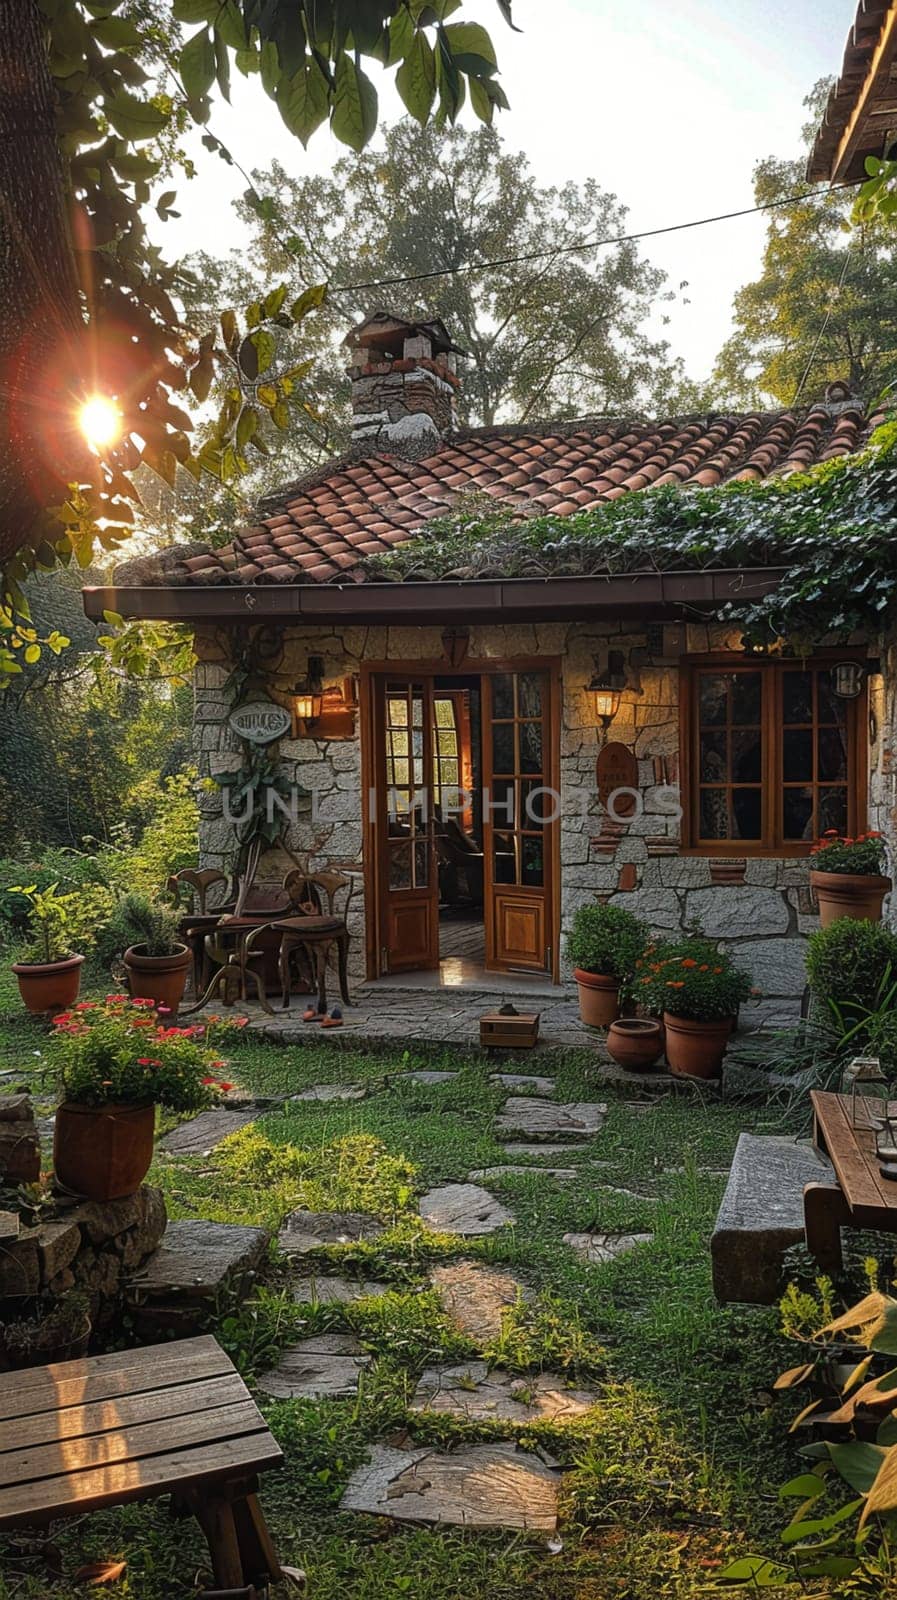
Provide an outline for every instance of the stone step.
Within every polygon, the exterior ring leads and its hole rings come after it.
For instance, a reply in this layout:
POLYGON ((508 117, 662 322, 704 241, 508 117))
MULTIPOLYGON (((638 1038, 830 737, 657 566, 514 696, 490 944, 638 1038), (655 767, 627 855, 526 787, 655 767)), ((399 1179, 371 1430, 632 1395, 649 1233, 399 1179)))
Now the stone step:
POLYGON ((492 1268, 477 1262, 463 1260, 434 1267, 430 1279, 449 1321, 482 1349, 501 1335, 505 1313, 520 1302, 532 1300, 531 1291, 508 1272, 492 1268))
POLYGON ((297 1102, 313 1102, 326 1103, 363 1100, 368 1092, 368 1087, 363 1084, 320 1084, 288 1097, 288 1103, 297 1102))
POLYGON ((429 1190, 420 1200, 419 1213, 428 1227, 435 1231, 471 1236, 488 1234, 515 1221, 513 1214, 480 1185, 452 1183, 429 1190))
POLYGON ((496 1138, 519 1137, 534 1141, 551 1140, 555 1138, 589 1140, 596 1136, 603 1124, 607 1113, 607 1104, 579 1103, 561 1104, 536 1098, 511 1097, 495 1122, 496 1138))
POLYGON ((288 1254, 302 1255, 322 1247, 376 1239, 384 1230, 384 1225, 371 1215, 352 1212, 314 1212, 306 1210, 297 1210, 288 1215, 278 1236, 278 1246, 288 1254))
POLYGON ((551 1534, 556 1530, 561 1473, 533 1453, 505 1443, 473 1446, 447 1454, 429 1448, 403 1449, 385 1445, 372 1446, 369 1462, 353 1471, 341 1502, 341 1510, 383 1515, 401 1521, 485 1529, 499 1528, 551 1534))
POLYGON ((132 1279, 126 1296, 141 1332, 171 1331, 182 1337, 201 1329, 247 1294, 265 1256, 270 1236, 264 1228, 191 1219, 170 1221, 160 1248, 132 1279))
POLYGON ((483 1360, 450 1366, 427 1368, 420 1377, 411 1406, 412 1411, 447 1415, 468 1421, 504 1421, 518 1424, 573 1421, 585 1415, 599 1400, 595 1391, 566 1387, 563 1375, 548 1373, 521 1375, 488 1366, 483 1360))
POLYGON ((327 1276, 301 1278, 291 1285, 293 1301, 302 1304, 352 1304, 359 1300, 385 1295, 397 1286, 374 1280, 354 1280, 339 1276, 327 1276))
POLYGON ((258 1115, 256 1109, 240 1109, 212 1108, 179 1125, 158 1141, 158 1149, 175 1156, 207 1156, 227 1137, 252 1123, 258 1115))
POLYGON ((262 1375, 258 1381, 261 1391, 276 1399, 303 1398, 315 1400, 325 1398, 351 1398, 357 1394, 360 1374, 371 1364, 372 1358, 353 1335, 336 1333, 311 1338, 284 1350, 277 1367, 262 1375))
POLYGON ((711 1240, 713 1287, 718 1301, 772 1305, 784 1287, 782 1269, 784 1251, 804 1239, 803 1190, 808 1183, 831 1181, 832 1169, 811 1146, 788 1138, 741 1133, 711 1240))
POLYGON ((563 1242, 567 1245, 589 1265, 603 1265, 643 1244, 651 1243, 654 1234, 648 1232, 615 1234, 592 1232, 578 1233, 570 1232, 563 1235, 563 1242))

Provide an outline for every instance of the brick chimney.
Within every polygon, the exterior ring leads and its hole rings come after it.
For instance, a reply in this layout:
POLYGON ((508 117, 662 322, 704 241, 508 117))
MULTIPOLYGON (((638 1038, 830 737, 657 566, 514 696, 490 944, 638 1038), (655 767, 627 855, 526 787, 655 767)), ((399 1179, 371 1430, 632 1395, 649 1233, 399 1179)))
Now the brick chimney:
POLYGON ((393 453, 413 460, 430 454, 456 426, 456 397, 460 384, 456 369, 457 356, 465 353, 454 345, 442 321, 412 322, 385 312, 376 312, 352 330, 344 342, 351 349, 349 373, 352 382, 353 446, 361 453, 393 453))

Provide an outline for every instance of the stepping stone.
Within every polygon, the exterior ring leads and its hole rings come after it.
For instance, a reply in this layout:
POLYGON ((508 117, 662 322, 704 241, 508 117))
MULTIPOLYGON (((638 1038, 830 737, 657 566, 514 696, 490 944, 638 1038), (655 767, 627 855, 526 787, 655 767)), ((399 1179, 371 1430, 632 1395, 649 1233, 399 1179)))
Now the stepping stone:
POLYGON ((278 1238, 279 1247, 289 1254, 303 1254, 325 1246, 376 1239, 384 1230, 384 1225, 372 1216, 360 1213, 344 1212, 317 1212, 298 1210, 287 1215, 278 1238))
POLYGON ((258 1114, 253 1110, 236 1110, 212 1108, 173 1129, 158 1142, 158 1148, 169 1154, 180 1156, 207 1155, 227 1137, 252 1123, 258 1114))
POLYGON ((472 1236, 490 1233, 501 1227, 515 1222, 514 1216, 486 1190, 478 1185, 454 1183, 432 1189, 420 1199, 419 1212, 425 1223, 434 1231, 472 1236))
POLYGON ((565 1388, 563 1376, 549 1373, 522 1376, 498 1369, 490 1370, 486 1362, 479 1361, 448 1367, 425 1369, 416 1389, 411 1409, 418 1412, 446 1414, 470 1421, 492 1420, 519 1423, 574 1420, 584 1415, 599 1400, 595 1392, 565 1388))
POLYGON ((434 1085, 454 1081, 460 1074, 455 1071, 442 1071, 422 1069, 403 1073, 396 1075, 398 1081, 407 1081, 430 1085, 434 1085))
MULTIPOLYGON (((506 1143, 502 1146, 503 1154, 512 1157, 530 1157, 541 1160, 549 1159, 558 1154, 583 1155, 583 1145, 578 1142, 557 1142, 553 1141, 549 1144, 543 1143, 517 1142, 506 1143)), ((612 1168, 616 1163, 590 1159, 587 1165, 593 1168, 612 1168)))
POLYGON ((352 1334, 329 1334, 309 1339, 284 1351, 278 1366, 259 1378, 259 1388, 275 1399, 303 1398, 312 1399, 354 1397, 357 1393, 360 1373, 370 1365, 372 1358, 352 1334))
POLYGON ((477 1183, 507 1176, 549 1176, 558 1181, 570 1181, 580 1175, 584 1169, 563 1168, 559 1167, 500 1165, 474 1170, 467 1175, 467 1183, 477 1183))
POLYGON ((555 1091, 556 1080, 552 1078, 531 1075, 508 1073, 499 1073, 490 1075, 490 1083, 496 1084, 509 1091, 517 1091, 539 1095, 550 1095, 555 1091))
POLYGON ((653 1233, 608 1234, 604 1233, 565 1233, 562 1241, 573 1249, 583 1260, 590 1264, 602 1265, 631 1250, 641 1244, 649 1243, 653 1238, 653 1233))
POLYGON ((608 1185, 598 1185, 597 1192, 608 1194, 612 1194, 635 1201, 648 1204, 656 1204, 658 1200, 657 1196, 646 1195, 638 1193, 627 1188, 608 1185))
POLYGON ((302 1279, 292 1285, 293 1301, 302 1304, 351 1304, 358 1300, 383 1295, 391 1291, 393 1285, 373 1280, 353 1280, 338 1276, 323 1276, 302 1279))
POLYGON ((783 1137, 740 1134, 727 1185, 711 1239, 713 1291, 718 1301, 772 1304, 781 1293, 783 1260, 786 1249, 804 1240, 803 1191, 806 1184, 833 1181, 831 1167, 811 1147, 783 1137))
POLYGON ((337 1084, 323 1084, 312 1087, 289 1097, 288 1103, 297 1102, 332 1102, 361 1100, 367 1096, 367 1086, 360 1084, 343 1085, 337 1084))
POLYGON ((468 1528, 501 1528, 550 1533, 556 1530, 560 1472, 546 1465, 539 1457, 508 1443, 472 1446, 449 1454, 426 1448, 402 1449, 384 1445, 372 1446, 369 1462, 353 1472, 341 1501, 341 1510, 378 1514, 402 1521, 455 1525, 468 1528))
POLYGON ((182 1335, 204 1328, 213 1314, 217 1317, 246 1293, 265 1256, 270 1237, 267 1229, 194 1219, 169 1221, 161 1243, 144 1267, 132 1277, 127 1298, 141 1332, 170 1330, 182 1335))
POLYGON ((600 1130, 607 1112, 607 1105, 588 1103, 560 1104, 536 1098, 512 1097, 507 1102, 503 1112, 497 1119, 495 1125, 496 1135, 520 1136, 533 1140, 551 1140, 556 1136, 586 1140, 593 1138, 600 1130))
POLYGON ((509 1273, 470 1261, 458 1262, 436 1266, 431 1273, 430 1282, 438 1295, 449 1321, 482 1348, 501 1335, 505 1312, 516 1305, 520 1299, 527 1301, 532 1298, 530 1291, 509 1273))

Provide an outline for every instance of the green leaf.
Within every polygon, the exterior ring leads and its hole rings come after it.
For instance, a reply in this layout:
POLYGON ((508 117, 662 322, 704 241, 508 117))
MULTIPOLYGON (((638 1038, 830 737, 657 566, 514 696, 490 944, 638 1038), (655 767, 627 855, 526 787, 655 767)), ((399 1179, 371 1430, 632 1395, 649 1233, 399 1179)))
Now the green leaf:
POLYGON ((121 89, 112 99, 105 102, 105 111, 110 124, 121 137, 129 140, 138 141, 155 137, 166 125, 169 119, 168 113, 149 101, 141 99, 121 89))
POLYGON ((141 44, 143 36, 135 23, 128 18, 111 16, 99 18, 89 24, 89 31, 103 46, 113 50, 121 48, 132 48, 141 44))
POLYGON ((316 59, 311 56, 303 66, 289 78, 281 78, 276 87, 275 97, 282 119, 290 131, 306 146, 311 136, 322 123, 326 121, 329 111, 329 85, 316 59))
POLYGON ((179 58, 179 69, 185 90, 191 102, 201 100, 209 91, 216 75, 216 52, 213 36, 207 28, 202 28, 184 45, 179 58))
POLYGON ((338 57, 336 62, 334 103, 331 124, 334 136, 358 153, 364 149, 376 128, 378 104, 376 91, 371 81, 344 50, 338 57))
POLYGON ((215 73, 218 86, 223 97, 229 104, 230 98, 230 66, 227 45, 216 31, 214 38, 215 62, 215 73))
POLYGON ((293 302, 290 308, 290 313, 295 322, 299 322, 311 311, 319 307, 325 301, 327 294, 327 284, 319 284, 310 287, 303 291, 293 302))
POLYGON ((173 0, 172 11, 175 20, 187 23, 212 22, 221 7, 221 0, 173 0))
POLYGON ((250 336, 249 341, 253 346, 257 355, 257 365, 255 377, 268 370, 275 358, 277 349, 276 337, 268 329, 258 328, 250 336))
POLYGON ((411 114, 421 125, 425 125, 429 117, 435 95, 436 84, 435 63, 433 52, 429 42, 423 33, 415 32, 409 50, 396 75, 396 86, 405 105, 411 114))
POLYGON ((407 56, 415 36, 414 22, 408 10, 401 5, 389 22, 389 52, 385 65, 390 68, 407 56))
POLYGON ((857 1440, 840 1444, 827 1443, 829 1455, 837 1471, 847 1484, 858 1493, 868 1494, 881 1468, 886 1452, 883 1448, 877 1445, 857 1440))
POLYGON ((793 1478, 779 1489, 780 1498, 798 1497, 805 1500, 817 1498, 826 1488, 825 1480, 816 1473, 804 1473, 793 1478))
POLYGON ((276 317, 285 302, 288 288, 287 284, 282 284, 265 296, 262 302, 262 313, 267 320, 276 317))
POLYGON ((818 1518, 804 1519, 790 1523, 780 1534, 781 1543, 791 1544, 808 1537, 820 1534, 827 1534, 860 1511, 864 1504, 861 1498, 850 1502, 827 1516, 818 1518))
POLYGON ((236 427, 236 441, 238 449, 242 450, 249 443, 259 426, 259 414, 254 407, 248 405, 243 408, 238 419, 236 427))
POLYGON ((497 57, 490 37, 486 29, 478 23, 448 23, 442 31, 456 61, 465 56, 475 56, 480 58, 493 70, 497 69, 497 57))
POLYGON ((762 1556, 748 1556, 736 1560, 718 1574, 720 1581, 735 1583, 749 1583, 756 1587, 779 1587, 793 1580, 793 1574, 789 1568, 774 1563, 762 1556))

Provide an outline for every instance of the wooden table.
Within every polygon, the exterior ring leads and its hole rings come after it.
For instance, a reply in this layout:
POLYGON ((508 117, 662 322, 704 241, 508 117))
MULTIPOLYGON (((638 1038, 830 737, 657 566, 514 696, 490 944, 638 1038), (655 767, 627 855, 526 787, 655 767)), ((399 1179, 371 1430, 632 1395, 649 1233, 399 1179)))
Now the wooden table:
POLYGON ((207 1537, 216 1585, 229 1590, 280 1579, 282 1573, 257 1497, 257 1472, 282 1464, 282 1453, 229 1359, 210 1335, 0 1375, 0 1530, 58 1519, 130 1501, 172 1494, 178 1507, 193 1512, 207 1537))
MULTIPOLYGON (((831 1161, 837 1182, 807 1185, 803 1192, 806 1245, 824 1271, 838 1271, 842 1265, 840 1230, 843 1225, 897 1233, 897 1184, 880 1175, 872 1117, 885 1115, 884 1102, 858 1097, 855 1106, 859 1127, 852 1126, 852 1096, 812 1090, 811 1099, 814 1117, 813 1139, 815 1147, 831 1161)), ((897 1102, 889 1102, 890 1115, 897 1116, 897 1102)))

